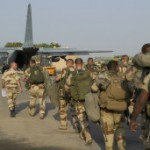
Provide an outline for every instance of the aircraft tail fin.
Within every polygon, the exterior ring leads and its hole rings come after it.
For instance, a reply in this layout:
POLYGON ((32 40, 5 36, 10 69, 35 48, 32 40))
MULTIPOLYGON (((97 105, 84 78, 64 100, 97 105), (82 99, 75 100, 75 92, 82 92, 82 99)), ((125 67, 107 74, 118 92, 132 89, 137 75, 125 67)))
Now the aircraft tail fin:
POLYGON ((26 24, 25 35, 25 40, 23 46, 23 48, 32 48, 33 46, 33 40, 32 25, 32 17, 31 4, 28 5, 27 16, 26 24))

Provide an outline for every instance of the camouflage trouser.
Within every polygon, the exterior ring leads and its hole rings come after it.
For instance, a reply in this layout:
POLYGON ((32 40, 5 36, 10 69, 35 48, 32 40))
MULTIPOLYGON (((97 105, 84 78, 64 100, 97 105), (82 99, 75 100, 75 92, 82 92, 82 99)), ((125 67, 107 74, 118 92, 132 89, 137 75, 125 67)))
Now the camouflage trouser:
POLYGON ((40 106, 40 114, 45 114, 45 102, 43 94, 44 96, 45 87, 44 89, 44 84, 34 85, 36 84, 32 85, 31 86, 30 90, 29 93, 30 91, 30 96, 29 109, 29 113, 32 115, 34 115, 36 110, 35 108, 36 104, 36 101, 39 100, 40 106))
POLYGON ((119 150, 125 150, 126 148, 126 146, 124 134, 122 117, 123 117, 122 113, 117 113, 109 111, 103 110, 101 110, 101 120, 103 131, 104 136, 105 140, 105 144, 106 150, 113 150, 114 148, 114 136, 115 136, 117 141, 118 147, 119 150))
POLYGON ((15 108, 17 95, 18 91, 17 87, 8 87, 7 86, 6 91, 8 102, 8 104, 9 110, 13 110, 15 108))
MULTIPOLYGON (((60 124, 63 128, 64 125, 64 128, 67 127, 68 122, 67 117, 68 104, 66 100, 63 99, 59 101, 59 108, 60 120, 60 124)), ((77 116, 74 108, 72 105, 71 110, 71 114, 74 128, 76 128, 78 123, 77 118, 77 116)))
POLYGON ((66 127, 67 127, 67 122, 68 124, 67 119, 67 104, 66 100, 60 100, 59 103, 59 107, 60 121, 60 125, 66 127))
POLYGON ((150 149, 150 119, 148 116, 147 118, 145 112, 143 112, 141 116, 141 137, 140 137, 143 142, 144 146, 144 149, 147 150, 145 149, 150 149))
POLYGON ((84 105, 84 102, 76 102, 75 107, 75 109, 77 116, 78 119, 81 127, 81 130, 84 130, 88 128, 89 127, 86 113, 84 105))

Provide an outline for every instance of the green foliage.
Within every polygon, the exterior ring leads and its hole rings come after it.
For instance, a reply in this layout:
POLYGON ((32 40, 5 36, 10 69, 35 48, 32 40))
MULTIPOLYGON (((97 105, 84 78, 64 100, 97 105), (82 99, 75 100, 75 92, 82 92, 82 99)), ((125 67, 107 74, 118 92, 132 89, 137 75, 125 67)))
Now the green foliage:
POLYGON ((49 44, 44 43, 38 44, 34 44, 34 47, 41 48, 41 47, 46 48, 57 48, 61 47, 61 45, 57 43, 53 43, 53 42, 49 44))
MULTIPOLYGON (((39 48, 43 47, 44 48, 57 48, 61 47, 61 45, 57 43, 51 42, 50 44, 42 43, 38 44, 34 44, 34 47, 39 48)), ((24 45, 20 42, 10 42, 6 43, 5 47, 21 47, 24 45)))
POLYGON ((5 47, 22 47, 24 45, 20 42, 10 42, 6 43, 5 47))

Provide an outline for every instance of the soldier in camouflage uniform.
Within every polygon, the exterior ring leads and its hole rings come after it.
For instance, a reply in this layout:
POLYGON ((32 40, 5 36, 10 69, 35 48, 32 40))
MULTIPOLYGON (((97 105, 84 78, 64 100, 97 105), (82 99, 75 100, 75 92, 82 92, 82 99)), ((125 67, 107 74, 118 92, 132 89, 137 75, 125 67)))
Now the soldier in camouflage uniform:
MULTIPOLYGON (((67 120, 67 110, 68 102, 69 104, 71 100, 70 91, 70 86, 67 85, 66 81, 68 77, 74 70, 74 61, 72 59, 68 59, 67 61, 66 59, 66 68, 62 69, 62 70, 61 74, 56 77, 56 81, 60 82, 59 83, 59 108, 60 120, 60 124, 59 129, 63 130, 67 130, 68 121, 67 120)), ((77 126, 77 122, 75 118, 76 117, 75 113, 72 113, 73 120, 74 126, 75 127, 77 126)), ((73 106, 72 109, 73 111, 73 106)))
POLYGON ((126 72, 129 68, 130 67, 129 62, 129 56, 127 55, 123 55, 121 58, 121 62, 119 66, 119 72, 123 73, 127 73, 126 72))
POLYGON ((26 82, 27 87, 29 90, 30 97, 29 106, 29 113, 31 116, 35 116, 36 108, 36 102, 38 98, 40 105, 40 118, 43 119, 44 119, 45 115, 45 107, 46 103, 45 105, 44 94, 45 90, 44 83, 44 77, 42 68, 39 66, 37 66, 35 60, 30 60, 30 68, 28 68, 25 72, 26 79, 25 79, 27 83, 26 82), (36 75, 38 76, 36 77, 41 76, 39 77, 43 79, 37 79, 36 81, 32 81, 35 80, 32 78, 35 78, 31 76, 36 75), (33 75, 32 73, 32 69, 38 69, 33 71, 33 75))
MULTIPOLYGON (((143 111, 141 120, 142 134, 142 138, 144 145, 145 149, 149 149, 150 147, 149 138, 150 140, 150 115, 149 110, 150 110, 149 106, 150 102, 149 103, 150 89, 150 66, 146 66, 146 68, 142 67, 141 66, 142 72, 142 79, 143 83, 140 87, 141 91, 140 89, 138 96, 136 98, 136 102, 135 106, 131 119, 131 123, 130 125, 131 131, 135 132, 136 131, 138 126, 136 121, 139 114, 143 111)), ((145 55, 149 55, 150 53, 150 43, 146 44, 142 47, 142 53, 145 55)))
POLYGON ((94 62, 93 58, 89 57, 87 61, 87 65, 86 63, 85 68, 86 69, 90 72, 92 79, 95 79, 100 71, 100 69, 94 62))
MULTIPOLYGON (((109 94, 110 93, 112 93, 111 91, 110 91, 112 87, 111 88, 112 83, 116 86, 116 91, 113 86, 113 95, 115 92, 119 92, 117 88, 118 85, 115 85, 117 82, 118 84, 121 79, 122 84, 125 80, 123 75, 119 73, 119 69, 118 62, 116 61, 110 61, 107 66, 108 67, 108 71, 100 74, 99 75, 96 79, 95 82, 92 87, 92 90, 95 91, 98 89, 100 90, 100 114, 101 118, 100 121, 102 126, 104 138, 105 138, 105 149, 108 150, 113 150, 114 148, 114 136, 116 137, 117 141, 118 149, 121 150, 125 150, 126 148, 125 136, 123 126, 123 121, 122 119, 124 115, 124 110, 127 108, 120 103, 121 104, 118 103, 119 101, 109 94), (116 108, 117 105, 123 107, 122 109, 121 109, 116 108), (114 104, 112 103, 113 101, 114 103, 114 104)), ((128 94, 129 92, 127 87, 125 88, 124 86, 123 90, 127 91, 128 94)), ((124 103, 128 103, 125 101, 128 99, 124 98, 126 99, 121 99, 124 103)))
POLYGON ((93 81, 88 71, 84 69, 83 68, 83 60, 81 58, 77 58, 75 61, 75 71, 69 76, 67 80, 67 84, 71 86, 71 93, 72 101, 74 104, 76 113, 81 127, 80 138, 84 140, 85 140, 85 144, 91 144, 92 142, 92 138, 89 131, 89 127, 86 113, 84 105, 85 99, 85 95, 91 91, 91 88, 93 81))
POLYGON ((8 71, 4 72, 3 76, 2 77, 2 87, 5 88, 6 88, 7 97, 8 101, 8 106, 10 111, 10 115, 11 117, 15 117, 15 111, 16 103, 16 99, 18 94, 18 90, 19 88, 20 92, 22 92, 21 83, 20 85, 20 80, 17 70, 17 64, 14 62, 12 62, 10 66, 10 69, 8 71))
MULTIPOLYGON (((129 63, 129 56, 128 55, 124 55, 121 57, 121 61, 119 65, 119 72, 123 74, 125 77, 126 75, 126 74, 131 67, 131 65, 129 63)), ((135 91, 134 90, 133 95, 131 98, 128 102, 128 107, 126 111, 125 112, 125 117, 128 125, 129 125, 130 119, 130 115, 132 114, 134 105, 134 95, 135 91)))

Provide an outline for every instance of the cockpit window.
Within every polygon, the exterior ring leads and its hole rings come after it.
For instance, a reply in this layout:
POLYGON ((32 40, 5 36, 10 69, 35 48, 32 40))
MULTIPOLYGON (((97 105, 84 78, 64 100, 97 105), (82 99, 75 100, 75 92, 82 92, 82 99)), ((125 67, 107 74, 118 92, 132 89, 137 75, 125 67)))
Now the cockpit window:
POLYGON ((0 66, 4 64, 7 64, 8 53, 6 52, 0 52, 0 66))

